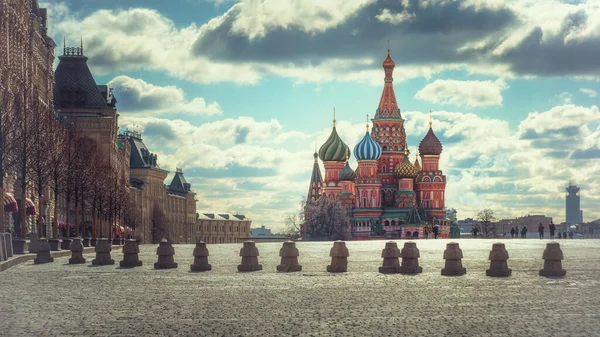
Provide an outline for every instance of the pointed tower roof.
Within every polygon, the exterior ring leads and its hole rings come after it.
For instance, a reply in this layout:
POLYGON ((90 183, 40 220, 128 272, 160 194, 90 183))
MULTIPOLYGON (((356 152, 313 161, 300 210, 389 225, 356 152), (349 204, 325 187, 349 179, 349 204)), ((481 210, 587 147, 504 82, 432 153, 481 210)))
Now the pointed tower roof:
POLYGON ((422 170, 422 168, 418 159, 418 155, 417 155, 414 163, 414 167, 417 172, 423 171, 422 170))
POLYGON ((323 180, 318 162, 318 155, 316 151, 313 156, 314 156, 314 162, 313 167, 307 200, 315 200, 319 198, 321 193, 320 192, 323 180))
POLYGON ((375 119, 401 119, 401 115, 397 103, 393 85, 393 71, 395 67, 395 63, 392 59, 388 48, 388 50, 387 56, 382 65, 383 66, 385 75, 383 92, 375 115, 375 119))
POLYGON ((184 176, 181 168, 176 168, 176 171, 174 176, 168 188, 170 192, 183 193, 185 193, 190 192, 191 186, 186 180, 184 176))
POLYGON ((56 109, 80 108, 85 109, 91 109, 108 108, 109 104, 96 83, 87 65, 88 58, 83 54, 83 43, 80 47, 64 47, 63 55, 59 57, 60 62, 55 71, 54 104, 56 109))
POLYGON ((404 156, 403 160, 397 165, 395 169, 395 173, 398 178, 413 178, 416 176, 417 172, 414 166, 410 161, 408 157, 408 153, 407 152, 404 156))
POLYGON ((353 171, 349 165, 348 161, 346 161, 346 163, 343 169, 338 173, 338 177, 340 181, 353 181, 356 179, 357 175, 354 170, 353 171))

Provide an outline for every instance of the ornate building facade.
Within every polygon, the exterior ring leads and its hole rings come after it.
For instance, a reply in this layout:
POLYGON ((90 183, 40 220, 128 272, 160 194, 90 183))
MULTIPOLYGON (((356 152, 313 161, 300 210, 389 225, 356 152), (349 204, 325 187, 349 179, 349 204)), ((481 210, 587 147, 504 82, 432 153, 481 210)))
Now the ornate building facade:
POLYGON ((389 51, 383 63, 385 77, 383 90, 376 113, 372 120, 372 129, 367 123, 365 135, 355 147, 353 153, 359 165, 353 170, 349 165, 350 149, 337 134, 335 119, 331 135, 319 150, 318 156, 323 162, 326 177, 321 181, 320 170, 315 160, 309 191, 309 200, 322 196, 338 199, 344 207, 351 209, 352 219, 347 229, 351 237, 357 239, 379 236, 384 232, 389 237, 419 237, 423 235, 423 224, 440 224, 442 236, 447 235, 448 228, 445 216, 445 195, 446 177, 439 167, 439 161, 443 146, 433 131, 432 121, 427 133, 419 144, 419 155, 415 155, 415 162, 411 162, 402 115, 397 103, 393 85, 393 72, 395 65, 389 51))
MULTIPOLYGON (((2 117, 5 124, 9 118, 15 118, 16 108, 14 104, 18 101, 22 102, 25 111, 33 107, 50 110, 52 106, 54 73, 53 68, 55 43, 47 34, 47 12, 45 8, 40 8, 37 0, 0 0, 0 112, 9 116, 2 117)), ((33 222, 32 217, 38 212, 52 212, 53 206, 48 195, 49 191, 44 192, 44 200, 37 200, 32 189, 28 188, 25 196, 23 196, 14 176, 5 173, 2 189, 4 196, 5 212, 2 217, 2 230, 9 229, 18 234, 21 228, 14 228, 19 223, 18 218, 25 215, 27 222, 33 222), (21 208, 23 198, 26 209, 21 208), (41 209, 35 205, 42 205, 41 209)))

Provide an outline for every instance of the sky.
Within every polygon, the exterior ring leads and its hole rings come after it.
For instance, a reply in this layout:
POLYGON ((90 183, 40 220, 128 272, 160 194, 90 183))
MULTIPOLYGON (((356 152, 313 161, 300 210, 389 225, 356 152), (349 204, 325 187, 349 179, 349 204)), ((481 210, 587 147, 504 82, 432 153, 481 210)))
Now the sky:
POLYGON ((197 195, 199 211, 220 211, 247 214, 256 226, 264 225, 276 231, 283 229, 285 215, 299 211, 300 200, 307 195, 315 147, 320 147, 330 134, 335 107, 338 133, 351 149, 364 134, 367 115, 372 118, 378 105, 384 82, 382 63, 389 47, 395 63, 394 85, 413 161, 417 146, 429 128, 430 110, 434 130, 444 146, 439 165, 447 177, 446 206, 457 210, 458 219, 473 217, 483 208, 491 208, 499 219, 532 214, 544 214, 561 223, 565 217, 565 189, 570 179, 581 187, 581 204, 586 222, 600 218, 600 111, 600 0, 461 0, 252 0, 242 1, 220 0, 66 0, 39 2, 49 10, 49 33, 58 44, 56 55, 62 55, 63 38, 73 47, 82 39, 90 68, 98 83, 113 86, 121 125, 143 132, 143 138, 150 151, 158 154, 158 165, 172 172, 180 166, 197 195))

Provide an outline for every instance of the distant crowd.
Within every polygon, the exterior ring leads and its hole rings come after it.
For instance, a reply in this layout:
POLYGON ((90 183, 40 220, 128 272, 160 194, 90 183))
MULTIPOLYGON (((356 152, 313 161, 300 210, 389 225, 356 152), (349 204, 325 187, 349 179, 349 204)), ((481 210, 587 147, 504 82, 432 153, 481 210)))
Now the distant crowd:
MULTIPOLYGON (((548 226, 549 234, 549 238, 552 239, 556 238, 560 239, 565 238, 573 238, 575 233, 571 230, 568 234, 566 231, 560 231, 556 232, 556 225, 551 222, 548 226)), ((526 225, 519 229, 518 225, 511 228, 510 232, 511 238, 526 238, 528 230, 526 225)), ((538 233, 540 239, 544 239, 545 235, 545 226, 541 222, 538 227, 538 233)), ((473 226, 471 231, 473 235, 473 237, 477 237, 480 231, 479 227, 476 225, 473 226)))

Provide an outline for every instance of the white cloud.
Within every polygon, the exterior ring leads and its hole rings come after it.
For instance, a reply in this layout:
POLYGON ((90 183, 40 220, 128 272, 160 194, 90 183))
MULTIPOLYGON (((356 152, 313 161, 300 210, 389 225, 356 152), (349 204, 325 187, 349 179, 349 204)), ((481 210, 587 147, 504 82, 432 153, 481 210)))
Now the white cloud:
POLYGON ((190 100, 186 100, 183 90, 174 86, 158 86, 148 83, 141 79, 134 79, 124 75, 120 75, 111 80, 108 85, 113 88, 120 105, 127 111, 140 111, 146 114, 177 113, 187 113, 191 115, 218 115, 222 114, 222 110, 218 103, 214 102, 207 104, 203 98, 197 97, 190 100))
POLYGON ((381 11, 375 18, 381 22, 387 22, 396 25, 413 19, 416 17, 415 13, 409 13, 404 11, 397 13, 393 13, 387 8, 381 11))
POLYGON ((438 80, 428 84, 422 89, 417 92, 414 97, 423 100, 439 104, 452 104, 458 106, 476 107, 502 105, 502 91, 509 87, 503 79, 499 79, 495 81, 471 81, 449 80, 438 80))
POLYGON ((579 91, 587 95, 591 98, 593 98, 597 96, 597 91, 594 90, 589 88, 580 88, 579 91))

